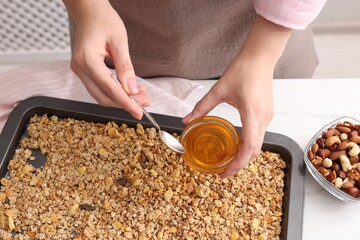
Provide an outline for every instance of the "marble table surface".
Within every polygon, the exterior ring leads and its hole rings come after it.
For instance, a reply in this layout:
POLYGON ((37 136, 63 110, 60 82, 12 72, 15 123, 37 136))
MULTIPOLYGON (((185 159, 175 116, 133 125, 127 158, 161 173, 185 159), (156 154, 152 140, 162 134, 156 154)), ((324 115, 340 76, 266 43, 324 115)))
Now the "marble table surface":
MULTIPOLYGON (((288 79, 286 80, 274 80, 274 97, 275 113, 267 131, 285 135, 297 142, 303 151, 313 135, 328 123, 342 116, 349 116, 360 120, 360 106, 359 102, 360 84, 360 79, 288 79)), ((304 240, 324 239, 329 240, 342 239, 351 240, 360 239, 360 235, 357 231, 360 220, 360 204, 343 202, 329 193, 319 185, 309 172, 306 170, 305 183, 305 198, 303 216, 302 236, 304 240)), ((237 126, 241 126, 241 124, 238 113, 234 108, 226 104, 221 104, 214 109, 210 114, 224 117, 237 126)), ((209 80, 204 81, 196 81, 203 85, 203 88, 195 92, 186 99, 186 102, 193 106, 211 87, 215 81, 209 80)))

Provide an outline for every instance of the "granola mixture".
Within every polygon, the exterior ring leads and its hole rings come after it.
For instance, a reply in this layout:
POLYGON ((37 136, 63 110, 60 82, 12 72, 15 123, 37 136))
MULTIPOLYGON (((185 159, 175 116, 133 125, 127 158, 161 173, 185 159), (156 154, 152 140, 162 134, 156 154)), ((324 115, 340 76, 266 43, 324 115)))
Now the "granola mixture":
POLYGON ((124 124, 119 126, 112 122, 104 124, 44 116, 32 116, 28 129, 28 136, 22 139, 14 156, 8 165, 9 176, 1 179, 0 202, 0 239, 167 239, 260 239, 280 239, 285 163, 278 154, 263 151, 248 167, 232 177, 222 180, 216 175, 201 174, 189 168, 183 161, 180 155, 168 149, 160 140, 154 128, 144 128, 139 123, 134 129, 124 124), (35 168, 32 163, 36 161, 33 151, 39 151, 48 158, 43 168, 35 168))

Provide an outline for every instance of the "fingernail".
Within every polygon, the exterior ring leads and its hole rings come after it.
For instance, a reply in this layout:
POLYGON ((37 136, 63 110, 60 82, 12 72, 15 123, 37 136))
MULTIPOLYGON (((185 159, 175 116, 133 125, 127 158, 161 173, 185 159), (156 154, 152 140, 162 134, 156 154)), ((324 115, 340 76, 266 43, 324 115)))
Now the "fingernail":
POLYGON ((132 94, 138 94, 139 92, 138 86, 136 82, 134 81, 130 81, 128 83, 128 87, 131 95, 132 94))

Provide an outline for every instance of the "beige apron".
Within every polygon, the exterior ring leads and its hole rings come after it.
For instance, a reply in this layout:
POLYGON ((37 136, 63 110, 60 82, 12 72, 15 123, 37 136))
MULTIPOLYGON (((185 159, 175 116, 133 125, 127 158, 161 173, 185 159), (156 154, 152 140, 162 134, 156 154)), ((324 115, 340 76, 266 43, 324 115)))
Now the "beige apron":
MULTIPOLYGON (((123 20, 127 30, 129 42, 129 50, 136 75, 145 78, 163 76, 173 76, 191 79, 215 79, 220 77, 225 69, 240 50, 255 16, 255 11, 250 0, 229 0, 225 1, 211 0, 194 0, 170 1, 150 0, 142 1, 110 0, 112 5, 123 20)), ((274 78, 311 78, 317 64, 317 58, 313 42, 311 26, 303 31, 294 31, 283 54, 276 67, 274 78)), ((74 23, 70 18, 70 31, 73 38, 75 29, 74 23)), ((108 66, 112 67, 111 61, 106 61, 108 66)))

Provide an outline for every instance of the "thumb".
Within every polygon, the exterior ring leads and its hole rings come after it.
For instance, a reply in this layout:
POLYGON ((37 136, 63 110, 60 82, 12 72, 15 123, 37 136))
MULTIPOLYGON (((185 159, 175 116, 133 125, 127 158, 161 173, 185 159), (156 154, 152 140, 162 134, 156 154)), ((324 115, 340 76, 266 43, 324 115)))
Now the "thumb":
POLYGON ((183 119, 183 123, 186 125, 192 121, 196 119, 206 115, 214 108, 220 103, 219 99, 213 96, 216 96, 211 89, 203 98, 199 100, 199 101, 195 106, 191 113, 190 113, 186 116, 183 119))

